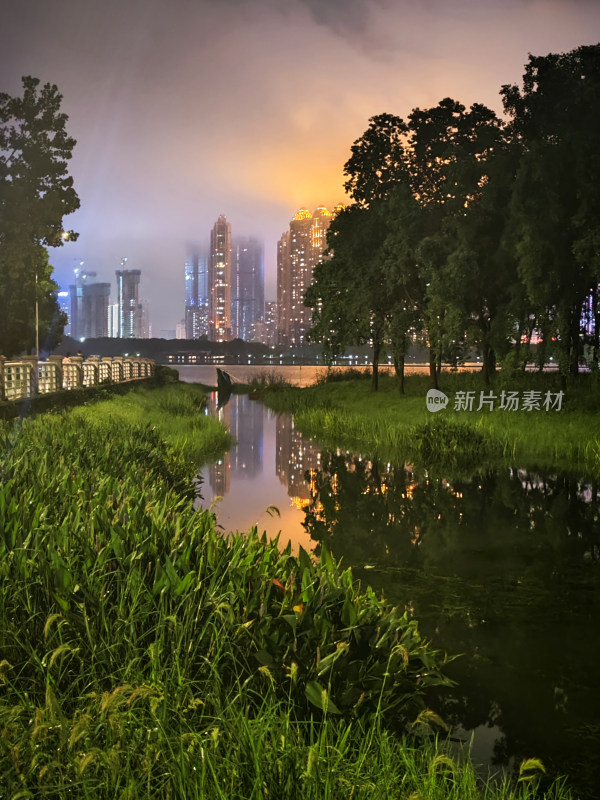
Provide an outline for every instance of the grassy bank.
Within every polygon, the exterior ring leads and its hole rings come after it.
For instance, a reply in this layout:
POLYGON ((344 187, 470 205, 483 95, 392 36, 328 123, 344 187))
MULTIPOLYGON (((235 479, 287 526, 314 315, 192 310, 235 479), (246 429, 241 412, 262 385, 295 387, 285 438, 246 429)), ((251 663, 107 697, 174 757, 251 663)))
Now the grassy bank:
POLYGON ((523 765, 520 784, 483 785, 477 780, 466 753, 456 754, 428 739, 438 722, 427 710, 427 694, 442 687, 444 658, 420 638, 417 624, 354 583, 349 569, 342 573, 324 548, 318 564, 301 550, 297 557, 260 538, 256 532, 226 540, 218 534, 212 513, 193 510, 195 457, 216 444, 195 388, 170 387, 56 415, 45 415, 0 428, 0 796, 17 800, 28 798, 307 798, 496 799, 544 797, 565 800, 570 793, 558 783, 540 792, 541 771, 535 762, 523 765))
POLYGON ((427 376, 411 376, 406 379, 406 395, 399 395, 394 377, 382 376, 378 393, 371 392, 368 376, 341 380, 334 374, 332 381, 301 389, 279 385, 254 388, 268 406, 277 411, 293 411, 296 425, 303 433, 333 448, 342 447, 387 459, 469 467, 503 460, 512 464, 550 469, 583 470, 595 476, 600 476, 600 386, 595 375, 583 376, 565 389, 561 411, 513 411, 501 410, 461 411, 453 409, 456 392, 475 391, 474 409, 478 407, 480 391, 491 392, 499 397, 502 391, 539 391, 544 398, 546 391, 560 392, 560 378, 555 375, 528 374, 517 378, 502 375, 491 390, 483 385, 479 374, 444 374, 439 388, 451 398, 447 408, 434 414, 427 410, 425 398, 429 385, 427 376))
POLYGON ((231 436, 216 419, 206 414, 206 395, 202 388, 192 384, 178 383, 159 388, 147 389, 143 388, 130 392, 118 399, 110 399, 79 406, 72 413, 74 418, 84 420, 90 424, 115 428, 147 425, 157 430, 161 438, 165 440, 171 449, 179 453, 186 459, 198 465, 217 457, 230 448, 232 443, 231 436))

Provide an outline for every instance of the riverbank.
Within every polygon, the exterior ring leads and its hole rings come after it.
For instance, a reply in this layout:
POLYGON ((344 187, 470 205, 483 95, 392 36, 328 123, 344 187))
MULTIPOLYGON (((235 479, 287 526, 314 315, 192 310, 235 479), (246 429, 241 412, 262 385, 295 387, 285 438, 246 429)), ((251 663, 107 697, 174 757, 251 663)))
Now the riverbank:
MULTIPOLYGON (((524 766, 520 788, 506 784, 487 789, 478 782, 467 756, 426 742, 437 722, 427 711, 426 693, 442 683, 443 658, 419 638, 417 624, 383 605, 370 590, 359 589, 348 570, 342 573, 324 548, 319 564, 302 551, 297 558, 255 534, 223 538, 210 511, 193 511, 195 460, 200 451, 199 441, 189 449, 177 439, 183 432, 213 448, 212 421, 203 416, 200 391, 177 386, 141 394, 135 409, 132 394, 71 412, 0 425, 0 653, 0 794, 10 798, 218 797, 333 798, 337 797, 532 798, 541 773, 534 761, 524 766)), ((570 793, 556 786, 545 796, 568 799, 570 793)))
POLYGON ((579 470, 596 477, 600 476, 600 385, 594 375, 583 375, 562 392, 559 375, 529 374, 517 377, 499 376, 494 388, 485 387, 479 374, 448 374, 443 376, 440 388, 448 398, 447 407, 432 414, 425 404, 429 381, 425 376, 408 376, 405 381, 406 394, 400 395, 394 377, 381 376, 379 392, 371 392, 368 375, 343 376, 334 372, 329 380, 310 387, 297 388, 275 383, 247 387, 273 410, 293 412, 296 426, 304 434, 331 448, 346 447, 350 450, 387 459, 463 468, 502 462, 546 469, 579 470), (506 405, 510 391, 518 396, 520 407, 516 410, 499 409, 503 391, 506 405), (522 410, 527 393, 534 393, 532 410, 522 410), (472 410, 456 409, 459 396, 461 405, 472 403, 472 410))

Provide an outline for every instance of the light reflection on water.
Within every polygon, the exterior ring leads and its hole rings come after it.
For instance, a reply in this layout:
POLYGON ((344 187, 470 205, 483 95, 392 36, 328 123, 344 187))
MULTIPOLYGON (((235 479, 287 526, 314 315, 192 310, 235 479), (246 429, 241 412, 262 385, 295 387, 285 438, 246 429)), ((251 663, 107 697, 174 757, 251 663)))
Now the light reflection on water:
POLYGON ((225 406, 217 411, 217 395, 213 392, 209 398, 209 411, 224 423, 236 440, 236 446, 218 462, 202 468, 201 505, 214 507, 218 522, 226 532, 239 530, 246 531, 256 524, 260 532, 266 531, 268 538, 273 538, 282 530, 281 545, 286 546, 288 539, 296 553, 300 544, 309 551, 315 545, 303 525, 305 516, 304 509, 310 498, 310 488, 304 479, 305 471, 319 466, 321 450, 307 441, 295 430, 290 415, 276 416, 260 403, 249 399, 247 395, 233 395, 225 406))
POLYGON ((600 742, 600 683, 597 679, 600 654, 600 491, 595 483, 562 475, 543 475, 520 469, 494 471, 467 479, 434 478, 399 465, 377 463, 346 452, 328 452, 300 436, 289 415, 276 416, 258 402, 236 395, 217 413, 215 393, 210 405, 237 439, 237 446, 218 463, 202 468, 204 505, 217 498, 217 519, 225 530, 247 530, 255 523, 271 537, 283 530, 295 549, 301 544, 308 551, 326 540, 335 556, 394 603, 415 613, 424 634, 446 652, 466 654, 448 669, 459 684, 440 704, 439 712, 468 739, 472 732, 474 758, 498 765, 518 763, 524 757, 539 756, 548 767, 572 774, 581 796, 594 796, 587 789, 600 783, 600 766, 597 755, 600 742), (281 511, 281 519, 266 512, 271 504, 281 511))

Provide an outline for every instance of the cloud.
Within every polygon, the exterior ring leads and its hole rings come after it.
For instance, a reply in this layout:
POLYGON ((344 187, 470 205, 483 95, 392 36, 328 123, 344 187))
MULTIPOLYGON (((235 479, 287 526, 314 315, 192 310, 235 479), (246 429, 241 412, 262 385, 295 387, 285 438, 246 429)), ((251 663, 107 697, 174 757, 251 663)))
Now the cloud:
POLYGON ((301 0, 302 4, 308 9, 316 22, 329 28, 334 32, 343 36, 350 34, 355 36, 363 34, 368 26, 372 4, 362 0, 329 0, 325 3, 320 0, 301 0))
POLYGON ((226 214, 236 232, 264 237, 267 272, 273 297, 277 240, 299 206, 330 205, 342 199, 343 170, 352 142, 363 133, 371 116, 387 111, 406 117, 414 107, 430 107, 448 95, 467 105, 478 101, 502 110, 498 91, 502 83, 520 82, 528 53, 562 52, 587 43, 600 28, 600 5, 580 0, 310 0, 126 0, 31 0, 12 4, 0 27, 3 73, 0 91, 19 92, 21 74, 31 74, 58 84, 69 119, 68 130, 78 140, 71 168, 82 207, 68 224, 81 233, 78 242, 51 256, 62 277, 70 278, 74 259, 87 258, 102 277, 112 280, 119 257, 127 254, 133 267, 141 267, 158 328, 172 328, 181 315, 183 263, 187 241, 204 242, 219 213, 226 214))

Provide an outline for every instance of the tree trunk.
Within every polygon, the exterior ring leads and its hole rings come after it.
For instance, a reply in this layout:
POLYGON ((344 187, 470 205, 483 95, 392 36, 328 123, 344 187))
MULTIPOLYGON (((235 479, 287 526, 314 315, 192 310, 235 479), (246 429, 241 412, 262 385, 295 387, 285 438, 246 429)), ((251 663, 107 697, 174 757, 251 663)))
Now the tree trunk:
POLYGON ((483 364, 482 369, 485 385, 489 386, 492 378, 495 374, 496 370, 496 355, 494 349, 487 344, 485 344, 482 351, 483 357, 483 364))
POLYGON ((371 384, 372 391, 377 392, 378 390, 378 379, 379 363, 381 344, 378 339, 374 339, 373 346, 373 353, 372 376, 372 386, 371 384))
POLYGON ((579 371, 580 339, 580 320, 581 314, 577 308, 576 308, 571 311, 570 338, 571 340, 570 345, 569 375, 578 375, 579 371))
POLYGON ((531 341, 533 333, 533 327, 530 325, 528 330, 525 354, 525 358, 523 360, 523 366, 522 371, 524 375, 526 372, 527 363, 531 355, 531 341))
POLYGON ((398 356, 394 355, 394 366, 395 372, 398 382, 398 388, 400 394, 404 394, 404 387, 405 365, 405 359, 404 355, 398 356))
POLYGON ((522 337, 521 329, 522 331, 521 320, 518 323, 518 331, 517 335, 514 349, 515 355, 515 368, 519 363, 521 347, 521 335, 522 337))
POLYGON ((592 359, 596 368, 598 368, 598 364, 600 352, 600 311, 598 301, 598 287, 596 287, 592 292, 592 311, 594 328, 592 350, 592 359))
POLYGON ((429 363, 430 385, 432 389, 438 389, 438 375, 436 363, 436 356, 435 352, 430 345, 429 352, 429 363))

